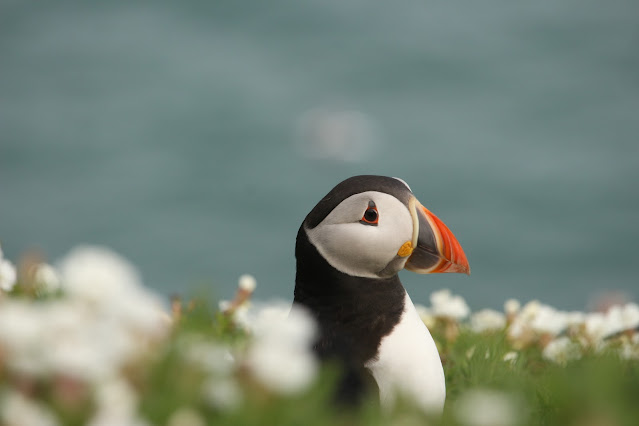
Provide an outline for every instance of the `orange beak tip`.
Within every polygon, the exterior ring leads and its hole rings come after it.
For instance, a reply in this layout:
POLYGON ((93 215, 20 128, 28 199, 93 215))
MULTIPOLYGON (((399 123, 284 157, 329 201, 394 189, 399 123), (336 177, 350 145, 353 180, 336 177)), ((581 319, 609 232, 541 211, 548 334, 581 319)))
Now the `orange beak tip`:
POLYGON ((436 229, 439 236, 441 247, 442 262, 433 272, 462 273, 470 276, 470 267, 466 256, 460 244, 454 235, 446 225, 435 215, 426 208, 422 206, 424 212, 436 229))

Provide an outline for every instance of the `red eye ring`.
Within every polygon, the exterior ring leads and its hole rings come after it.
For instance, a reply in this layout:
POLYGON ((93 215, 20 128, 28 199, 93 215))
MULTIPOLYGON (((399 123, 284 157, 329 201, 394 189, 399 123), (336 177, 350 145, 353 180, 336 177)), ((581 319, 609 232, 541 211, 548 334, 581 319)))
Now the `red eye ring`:
POLYGON ((364 213, 361 220, 360 219, 360 223, 370 225, 377 225, 379 221, 379 214, 377 209, 373 203, 372 207, 370 204, 369 206, 364 213))

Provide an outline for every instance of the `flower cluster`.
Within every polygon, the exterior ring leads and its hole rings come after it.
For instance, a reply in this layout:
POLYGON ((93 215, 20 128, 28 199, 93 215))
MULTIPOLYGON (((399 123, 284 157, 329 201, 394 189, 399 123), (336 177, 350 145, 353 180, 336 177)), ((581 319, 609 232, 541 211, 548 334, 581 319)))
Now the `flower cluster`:
POLYGON ((0 292, 8 292, 12 290, 16 282, 16 270, 14 265, 8 260, 4 259, 3 252, 0 246, 0 292))
MULTIPOLYGON (((198 389, 191 399, 213 413, 233 412, 244 403, 250 386, 284 397, 304 392, 315 380, 320 366, 311 351, 311 343, 316 333, 314 321, 305 311, 286 302, 250 303, 257 281, 250 275, 240 276, 235 300, 221 302, 218 324, 227 324, 221 336, 216 336, 210 322, 202 329, 179 328, 193 315, 194 303, 183 304, 177 299, 169 306, 156 294, 144 285, 136 268, 120 255, 104 247, 82 246, 74 249, 54 266, 43 262, 35 255, 28 256, 18 269, 0 255, 0 378, 6 378, 8 387, 0 381, 0 424, 10 426, 28 424, 53 426, 65 423, 56 413, 81 413, 89 426, 150 424, 143 412, 144 398, 143 388, 152 384, 140 382, 140 376, 152 374, 148 366, 178 357, 174 368, 186 376, 195 374, 187 389, 198 389)), ((177 408, 166 424, 206 424, 200 410, 188 405, 177 408)))
MULTIPOLYGON (((579 358, 588 351, 600 352, 608 348, 617 348, 621 357, 639 359, 639 305, 632 303, 612 306, 604 312, 561 311, 534 299, 522 306, 520 302, 512 298, 504 302, 504 312, 489 309, 483 309, 471 314, 467 304, 461 296, 451 294, 449 290, 445 289, 434 292, 431 296, 432 307, 417 306, 418 311, 426 325, 433 329, 442 329, 445 340, 453 340, 458 336, 460 326, 476 333, 505 332, 514 350, 519 350, 532 346, 538 346, 546 360, 562 363, 579 358)), ((514 359, 516 352, 512 352, 505 358, 514 359)))
POLYGON ((61 261, 57 268, 45 263, 28 265, 17 284, 15 271, 7 261, 3 260, 3 295, 0 300, 0 370, 6 370, 10 380, 20 392, 7 393, 2 400, 4 406, 2 422, 8 425, 23 424, 22 416, 41 419, 28 424, 56 424, 53 416, 46 407, 35 404, 31 398, 43 398, 41 389, 51 386, 49 393, 62 408, 91 403, 97 408, 89 420, 89 425, 136 424, 137 398, 125 374, 126 370, 145 360, 170 329, 171 320, 160 298, 142 285, 136 269, 120 256, 105 248, 86 246, 76 248, 61 261), (29 290, 41 297, 37 300, 27 297, 29 290), (9 292, 16 293, 14 297, 6 297, 9 292))
MULTIPOLYGON (((252 300, 257 281, 250 275, 241 275, 234 300, 220 302, 217 312, 198 300, 183 302, 176 297, 170 304, 143 284, 137 269, 121 256, 103 247, 86 246, 75 249, 53 266, 32 255, 16 267, 0 253, 0 424, 8 426, 29 425, 53 426, 67 424, 142 426, 165 424, 171 426, 218 424, 261 424, 263 414, 278 424, 285 410, 300 410, 300 417, 291 416, 289 424, 325 424, 335 420, 326 413, 324 400, 317 396, 315 412, 308 395, 325 395, 320 367, 310 348, 317 335, 316 325, 308 312, 285 301, 263 303, 252 300)), ((482 374, 490 374, 488 383, 496 383, 499 372, 511 375, 528 367, 521 360, 523 351, 534 352, 539 363, 567 372, 562 366, 590 354, 615 353, 619 361, 639 360, 639 306, 633 303, 612 306, 605 313, 563 312, 535 300, 523 305, 514 299, 505 302, 503 311, 484 309, 472 313, 465 300, 445 289, 432 293, 429 306, 415 305, 439 345, 451 386, 459 385, 471 375, 466 386, 457 389, 447 404, 452 424, 477 425, 517 424, 532 403, 523 396, 537 394, 478 386, 482 374)), ((401 411, 391 424, 423 424, 411 411, 401 411)))
POLYGON ((251 303, 250 297, 256 286, 255 279, 247 274, 239 278, 237 295, 233 301, 220 301, 220 310, 230 317, 232 321, 252 338, 247 350, 239 360, 262 385, 279 394, 288 395, 301 392, 312 383, 318 370, 317 362, 311 350, 313 340, 316 334, 316 324, 306 310, 289 302, 275 300, 268 303, 251 303))

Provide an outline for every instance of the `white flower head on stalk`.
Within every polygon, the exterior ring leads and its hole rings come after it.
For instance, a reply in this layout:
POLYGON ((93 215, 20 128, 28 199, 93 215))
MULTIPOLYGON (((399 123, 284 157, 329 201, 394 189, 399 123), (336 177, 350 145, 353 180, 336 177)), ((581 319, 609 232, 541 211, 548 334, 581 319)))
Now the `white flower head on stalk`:
POLYGON ((230 376, 234 370, 235 366, 235 362, 229 348, 221 344, 212 342, 202 336, 194 335, 192 336, 186 336, 180 339, 177 343, 182 355, 186 361, 192 363, 208 373, 220 377, 230 376))
POLYGON ((4 426, 21 426, 25 425, 34 426, 56 426, 59 424, 53 414, 45 407, 28 399, 20 393, 14 392, 7 392, 0 395, 0 423, 4 426))
POLYGON ((221 312, 228 315, 237 320, 237 317, 240 317, 240 322, 243 316, 245 316, 250 305, 250 299, 257 286, 257 281, 251 274, 242 274, 238 281, 238 290, 236 293, 235 297, 232 301, 226 300, 221 300, 218 305, 221 312))
POLYGON ((471 315, 471 328, 474 332, 479 333, 489 331, 493 331, 502 330, 506 324, 506 318, 503 313, 490 309, 483 309, 471 315))
POLYGON ((627 303, 622 309, 622 321, 624 330, 628 330, 635 329, 639 326, 639 306, 635 303, 627 303))
POLYGON ((121 256, 108 248, 97 246, 80 246, 73 249, 60 263, 60 270, 62 275, 63 289, 70 295, 96 304, 109 303, 119 299, 133 290, 142 287, 140 275, 134 266, 121 256))
POLYGON ((584 329, 586 336, 588 340, 590 345, 595 345, 601 341, 608 333, 608 326, 607 322, 606 317, 603 313, 597 312, 587 313, 584 323, 584 329))
POLYGON ((468 316, 470 312, 470 310, 464 299, 458 295, 452 295, 449 289, 442 289, 431 294, 430 298, 433 312, 435 316, 449 318, 456 320, 460 320, 468 316))
POLYGON ((3 252, 0 246, 0 290, 6 292, 10 292, 13 288, 16 282, 17 278, 16 270, 14 265, 8 260, 3 258, 3 252))
POLYGON ((583 312, 577 311, 564 312, 567 327, 572 328, 578 328, 582 326, 585 320, 586 316, 583 312))
POLYGON ((504 311, 506 315, 510 317, 518 314, 520 310, 521 306, 520 302, 518 300, 514 299, 508 299, 504 304, 504 311))
POLYGON ((484 389, 473 389, 465 392, 459 397, 454 406, 454 414, 461 424, 467 426, 507 426, 516 425, 522 423, 521 415, 522 411, 520 400, 509 393, 499 391, 484 389))
POLYGON ((13 371, 32 376, 53 373, 71 377, 82 380, 93 381, 112 373, 136 350, 136 342, 124 330, 101 317, 95 317, 91 311, 82 306, 63 299, 58 299, 40 303, 12 300, 5 303, 0 311, 0 345, 5 353, 7 366, 13 371))
POLYGON ((119 301, 131 292, 141 287, 141 280, 137 269, 120 255, 104 247, 96 246, 80 246, 73 249, 60 263, 60 268, 63 284, 63 290, 71 296, 100 305, 119 301))
POLYGON ((104 412, 117 413, 123 416, 130 416, 136 413, 138 405, 139 398, 136 392, 123 377, 114 376, 98 383, 95 394, 97 409, 104 412))
POLYGON ((257 303, 246 305, 246 309, 240 310, 234 314, 235 321, 247 331, 251 333, 260 332, 260 328, 266 325, 268 328, 272 321, 282 321, 287 318, 291 309, 291 304, 288 302, 278 300, 268 303, 257 303))
POLYGON ((639 326, 639 306, 634 303, 629 303, 622 306, 616 305, 611 307, 605 315, 606 328, 605 332, 607 336, 628 330, 633 330, 639 326))
POLYGON ((520 346, 525 345, 535 339, 535 331, 532 326, 532 323, 541 309, 541 302, 534 300, 525 304, 512 319, 512 321, 508 329, 508 336, 516 341, 520 346))
POLYGON ((570 338, 564 336, 551 341, 544 349, 542 353, 543 358, 559 364, 564 364, 570 361, 579 359, 582 355, 581 348, 576 342, 572 342, 570 338))
POLYGON ((257 379, 269 389, 282 394, 294 394, 302 391, 310 385, 316 374, 318 368, 317 361, 311 350, 311 345, 316 333, 316 324, 304 308, 294 305, 290 310, 288 317, 283 316, 281 306, 273 307, 266 306, 257 312, 256 317, 260 319, 252 324, 254 339, 248 351, 246 359, 247 365, 257 379))
POLYGON ((517 318, 521 318, 524 322, 531 322, 538 313, 542 305, 538 300, 532 300, 525 304, 521 309, 517 318))
MULTIPOLYGON (((114 321, 98 316, 86 316, 81 310, 75 315, 82 321, 73 328, 65 327, 63 323, 55 319, 52 312, 50 324, 44 327, 47 331, 44 341, 48 349, 43 358, 43 363, 49 371, 73 377, 79 380, 91 382, 97 382, 116 374, 128 361, 133 359, 145 349, 144 340, 134 335, 126 328, 114 321)), ((60 311, 65 307, 61 304, 57 313, 60 319, 65 315, 60 311)))
POLYGON ((126 426, 149 426, 146 422, 139 418, 137 412, 139 398, 136 392, 126 380, 120 377, 113 376, 97 384, 95 395, 96 410, 93 416, 86 425, 89 426, 109 426, 113 425, 126 426))
POLYGON ((548 334, 553 336, 557 335, 567 327, 567 318, 565 313, 556 310, 548 305, 540 304, 536 309, 534 316, 530 319, 530 327, 537 332, 543 334, 548 334))
POLYGON ((43 342, 46 331, 42 328, 45 323, 43 312, 27 301, 16 299, 9 299, 3 303, 0 312, 0 345, 6 358, 7 365, 13 370, 25 374, 38 374, 44 370, 43 357, 47 349, 43 342))
POLYGON ((61 282, 60 277, 58 273, 53 266, 45 263, 42 263, 35 266, 34 279, 38 286, 38 290, 45 293, 53 293, 59 290, 61 286, 61 282))
POLYGON ((604 339, 618 333, 636 329, 639 325, 639 306, 633 302, 622 306, 616 305, 611 307, 606 313, 596 312, 586 314, 583 322, 585 338, 584 344, 599 350, 605 347, 604 339))
POLYGON ((203 385, 202 390, 203 396, 206 402, 213 408, 225 411, 235 410, 242 402, 243 398, 242 392, 236 381, 230 378, 217 379, 213 378, 209 378, 203 385))
POLYGON ((242 290, 251 293, 254 291, 257 285, 257 281, 256 280, 252 275, 248 274, 243 274, 245 275, 241 275, 238 281, 238 287, 242 290))
POLYGON ((170 323, 168 312, 158 296, 142 285, 139 274, 133 265, 116 253, 106 248, 93 246, 81 246, 74 249, 63 260, 60 265, 62 284, 62 289, 73 299, 90 306, 102 314, 129 327, 134 332, 152 339, 162 337, 168 330, 170 323))

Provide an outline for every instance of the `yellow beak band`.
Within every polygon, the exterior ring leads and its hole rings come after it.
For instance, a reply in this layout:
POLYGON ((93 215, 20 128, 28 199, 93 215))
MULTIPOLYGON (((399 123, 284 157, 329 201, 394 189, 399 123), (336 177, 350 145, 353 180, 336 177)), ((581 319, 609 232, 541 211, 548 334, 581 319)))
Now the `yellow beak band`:
POLYGON ((398 256, 402 257, 406 257, 412 254, 412 253, 414 249, 413 245, 411 241, 406 241, 400 248, 397 253, 398 256))

